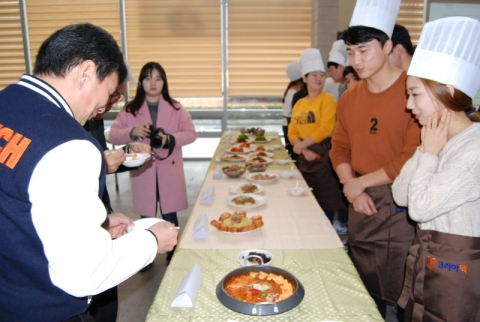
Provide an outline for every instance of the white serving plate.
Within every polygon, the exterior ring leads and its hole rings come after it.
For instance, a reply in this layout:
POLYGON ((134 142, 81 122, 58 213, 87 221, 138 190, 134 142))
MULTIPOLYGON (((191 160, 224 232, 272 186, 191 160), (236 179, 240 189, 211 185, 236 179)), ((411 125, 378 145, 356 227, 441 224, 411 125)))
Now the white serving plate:
POLYGON ((234 207, 243 208, 253 208, 261 206, 261 205, 265 204, 266 200, 263 196, 256 194, 240 194, 236 195, 228 196, 227 200, 227 204, 234 207), (233 202, 233 198, 234 199, 241 196, 247 196, 252 198, 255 200, 255 204, 243 205, 239 205, 233 202))
POLYGON ((237 159, 230 159, 228 158, 234 155, 232 154, 225 154, 222 156, 222 160, 230 162, 246 162, 244 161, 248 158, 244 155, 236 154, 236 155, 241 158, 237 159))
MULTIPOLYGON (((229 187, 229 189, 230 193, 237 194, 245 194, 241 189, 241 187, 248 183, 242 183, 240 184, 236 184, 229 187)), ((264 191, 264 187, 260 184, 254 183, 249 183, 257 187, 258 190, 255 192, 252 193, 254 194, 258 194, 263 192, 264 191)))
POLYGON ((239 147, 232 147, 228 149, 227 148, 227 152, 233 154, 244 154, 249 153, 251 152, 250 148, 243 147, 243 152, 236 152, 232 151, 232 149, 237 148, 239 147))
POLYGON ((256 148, 260 145, 262 145, 265 149, 265 151, 270 152, 274 150, 273 145, 271 146, 265 146, 261 144, 251 144, 250 147, 251 152, 263 152, 261 151, 256 151, 256 148))
POLYGON ((266 172, 251 172, 253 173, 248 173, 246 176, 247 179, 256 183, 264 184, 265 183, 270 183, 275 181, 278 180, 279 176, 278 174, 266 172), (259 176, 262 175, 264 176, 267 175, 270 177, 274 177, 271 179, 264 179, 266 180, 258 179, 254 179, 255 176, 259 176))

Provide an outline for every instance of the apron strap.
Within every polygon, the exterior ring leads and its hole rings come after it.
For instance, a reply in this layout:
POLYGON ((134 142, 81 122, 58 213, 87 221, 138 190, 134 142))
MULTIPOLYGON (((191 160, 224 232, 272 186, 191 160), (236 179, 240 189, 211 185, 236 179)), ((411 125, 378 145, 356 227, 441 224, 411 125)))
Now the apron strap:
POLYGON ((414 245, 409 248, 409 254, 407 258, 406 267, 405 279, 404 284, 401 295, 397 303, 400 307, 405 308, 409 299, 412 287, 414 271, 414 264, 420 247, 419 243, 414 245))

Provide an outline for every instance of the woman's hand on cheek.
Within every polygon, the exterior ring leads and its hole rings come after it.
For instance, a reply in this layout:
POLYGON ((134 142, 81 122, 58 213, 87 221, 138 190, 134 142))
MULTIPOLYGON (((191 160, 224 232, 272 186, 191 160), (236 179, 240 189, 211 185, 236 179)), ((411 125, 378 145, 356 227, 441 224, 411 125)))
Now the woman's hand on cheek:
POLYGON ((442 150, 448 140, 448 130, 451 118, 451 114, 446 108, 439 120, 437 111, 433 117, 429 117, 426 124, 422 129, 421 136, 422 142, 422 146, 423 153, 427 153, 438 156, 442 150))

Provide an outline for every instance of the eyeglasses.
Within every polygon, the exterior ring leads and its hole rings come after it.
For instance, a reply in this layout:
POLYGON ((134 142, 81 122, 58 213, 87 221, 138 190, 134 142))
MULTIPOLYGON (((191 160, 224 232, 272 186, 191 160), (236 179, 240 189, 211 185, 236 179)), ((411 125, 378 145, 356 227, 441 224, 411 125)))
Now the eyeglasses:
POLYGON ((110 95, 109 103, 111 104, 114 104, 123 99, 124 97, 125 96, 121 93, 116 92, 110 95))

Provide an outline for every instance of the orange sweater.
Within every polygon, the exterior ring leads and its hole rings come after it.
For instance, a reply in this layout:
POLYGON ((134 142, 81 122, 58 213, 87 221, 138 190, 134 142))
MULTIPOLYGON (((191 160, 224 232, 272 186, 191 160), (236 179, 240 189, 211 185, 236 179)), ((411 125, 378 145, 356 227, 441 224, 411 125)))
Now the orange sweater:
POLYGON ((354 171, 364 175, 383 168, 390 179, 394 180, 407 160, 411 158, 420 143, 420 127, 406 107, 407 99, 405 87, 406 75, 404 71, 393 85, 381 93, 372 93, 368 90, 367 81, 363 80, 342 95, 340 99, 337 114, 337 125, 332 138, 332 147, 330 155, 334 168, 343 163, 350 163, 354 171))

